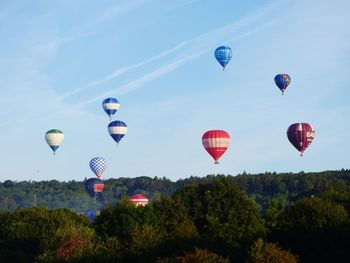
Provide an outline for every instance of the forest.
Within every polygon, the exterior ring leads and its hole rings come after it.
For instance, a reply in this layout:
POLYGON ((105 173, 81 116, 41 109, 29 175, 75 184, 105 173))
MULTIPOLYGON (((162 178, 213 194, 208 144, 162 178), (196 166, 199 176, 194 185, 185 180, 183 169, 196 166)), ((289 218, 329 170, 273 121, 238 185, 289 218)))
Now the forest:
POLYGON ((0 184, 1 211, 0 216, 0 262, 169 262, 344 262, 350 259, 350 170, 343 169, 338 171, 329 171, 309 173, 272 173, 228 175, 209 175, 205 177, 191 177, 173 182, 166 178, 150 178, 146 177, 110 179, 104 181, 105 187, 104 192, 95 199, 88 196, 83 187, 83 181, 60 182, 55 180, 38 182, 17 182, 8 180, 0 184), (127 197, 136 193, 145 194, 151 201, 147 206, 135 207, 127 197), (99 210, 98 214, 92 221, 82 213, 88 209, 99 210))
POLYGON ((346 169, 336 171, 329 171, 309 173, 300 172, 298 173, 283 173, 269 172, 258 174, 248 174, 245 172, 236 176, 228 175, 208 175, 205 177, 197 177, 193 176, 173 182, 165 177, 161 178, 156 177, 152 178, 147 177, 127 178, 110 179, 104 180, 104 187, 103 194, 99 195, 96 200, 90 198, 84 188, 84 181, 75 181, 61 182, 56 180, 44 181, 23 181, 19 182, 8 180, 4 182, 0 183, 0 211, 14 211, 19 208, 29 208, 33 206, 43 206, 49 209, 66 208, 79 212, 83 212, 92 208, 102 208, 109 204, 112 205, 125 196, 130 196, 134 194, 142 194, 146 196, 151 200, 159 200, 162 195, 170 196, 177 190, 192 184, 208 184, 217 178, 226 177, 233 181, 262 207, 266 206, 272 198, 277 199, 284 206, 303 197, 309 197, 312 195, 318 195, 326 190, 333 189, 339 192, 344 192, 349 189, 350 179, 350 170, 346 169))

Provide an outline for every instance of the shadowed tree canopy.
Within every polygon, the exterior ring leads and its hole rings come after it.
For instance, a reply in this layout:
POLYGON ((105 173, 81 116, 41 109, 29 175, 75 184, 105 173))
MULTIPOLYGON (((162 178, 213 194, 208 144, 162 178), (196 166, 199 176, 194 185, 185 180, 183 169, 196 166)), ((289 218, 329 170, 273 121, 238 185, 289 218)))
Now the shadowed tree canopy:
POLYGON ((275 229, 272 233, 272 238, 284 247, 289 248, 303 259, 303 262, 341 262, 345 258, 349 258, 350 254, 349 215, 346 209, 342 205, 326 200, 314 197, 300 200, 290 207, 280 216, 275 229))

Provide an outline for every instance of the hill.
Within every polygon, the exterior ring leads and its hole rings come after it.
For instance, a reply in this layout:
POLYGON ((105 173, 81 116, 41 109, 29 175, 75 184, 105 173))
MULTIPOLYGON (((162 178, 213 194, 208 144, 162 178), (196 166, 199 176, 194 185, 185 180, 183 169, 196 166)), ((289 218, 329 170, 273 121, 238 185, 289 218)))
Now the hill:
POLYGON ((35 206, 44 206, 50 209, 62 208, 66 208, 78 211, 84 211, 91 208, 100 208, 104 207, 108 204, 112 204, 126 196, 138 193, 144 194, 152 200, 157 200, 163 195, 169 196, 179 189, 187 185, 196 184, 206 184, 211 182, 216 178, 226 177, 234 182, 263 208, 272 200, 277 200, 281 206, 285 206, 298 200, 304 197, 316 196, 327 191, 335 191, 338 193, 350 192, 350 169, 343 169, 336 171, 331 171, 304 173, 305 172, 293 173, 283 173, 269 172, 257 174, 249 174, 245 173, 234 176, 230 175, 208 175, 205 177, 197 177, 193 176, 173 182, 165 177, 161 178, 156 177, 154 178, 145 177, 112 179, 104 180, 105 187, 103 193, 95 200, 89 197, 84 188, 84 181, 78 181, 60 182, 56 180, 44 181, 23 181, 19 182, 8 180, 4 182, 0 183, 0 210, 5 211, 13 211, 19 208, 29 208, 35 206))

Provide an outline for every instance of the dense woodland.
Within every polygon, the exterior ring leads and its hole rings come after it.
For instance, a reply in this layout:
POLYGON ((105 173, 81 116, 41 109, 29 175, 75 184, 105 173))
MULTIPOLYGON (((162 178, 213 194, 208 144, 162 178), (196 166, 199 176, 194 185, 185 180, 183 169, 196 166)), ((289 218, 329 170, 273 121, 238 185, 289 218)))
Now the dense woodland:
POLYGON ((1 208, 0 217, 0 262, 156 262, 160 263, 185 262, 344 262, 350 261, 350 170, 339 170, 316 173, 288 173, 284 174, 268 173, 251 175, 245 173, 237 176, 211 175, 203 178, 193 177, 173 182, 165 178, 123 178, 106 180, 103 195, 91 200, 85 192, 82 182, 60 182, 56 181, 36 182, 22 182, 4 181, 0 187, 1 208), (139 192, 150 197, 151 201, 146 207, 135 207, 126 196, 139 192), (93 222, 79 212, 88 209, 99 209, 100 213, 93 222))
MULTIPOLYGON (((89 197, 84 188, 84 181, 78 181, 60 182, 56 180, 35 182, 36 181, 23 181, 19 182, 8 180, 0 184, 0 210, 13 211, 19 208, 29 208, 33 206, 44 206, 50 209, 63 208, 67 208, 76 211, 82 212, 89 209, 102 208, 109 204, 112 205, 125 196, 129 196, 138 193, 146 195, 151 200, 159 200, 162 195, 170 196, 177 190, 187 185, 196 184, 206 184, 211 182, 216 178, 226 177, 223 175, 209 175, 205 177, 191 177, 173 182, 165 177, 161 178, 138 177, 136 178, 121 178, 104 180, 105 188, 104 186, 103 194, 98 196, 96 200, 89 197)), ((250 196, 263 208, 268 204, 271 198, 278 199, 280 203, 284 206, 301 198, 319 194, 327 190, 333 189, 339 192, 349 191, 350 181, 350 170, 343 169, 339 171, 328 171, 316 173, 278 173, 249 174, 245 173, 234 176, 228 175, 227 178, 233 181, 244 191, 250 196)))

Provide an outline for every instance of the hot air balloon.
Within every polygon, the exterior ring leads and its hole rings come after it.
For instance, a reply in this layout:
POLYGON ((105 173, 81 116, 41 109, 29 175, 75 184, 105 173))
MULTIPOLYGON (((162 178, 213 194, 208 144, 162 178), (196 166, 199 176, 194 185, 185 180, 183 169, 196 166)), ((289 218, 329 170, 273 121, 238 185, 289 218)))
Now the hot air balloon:
POLYGON ((215 165, 216 164, 220 163, 218 161, 223 154, 224 154, 228 147, 230 143, 230 136, 226 131, 220 130, 211 130, 206 132, 205 132, 202 137, 202 143, 207 152, 212 156, 215 161, 215 165))
POLYGON ((285 90, 288 86, 290 84, 291 80, 290 76, 287 74, 277 74, 274 79, 275 83, 282 92, 282 96, 283 95, 285 90))
POLYGON ((224 70, 226 66, 229 62, 232 56, 232 50, 230 47, 226 46, 221 46, 216 49, 214 54, 217 61, 220 63, 224 70))
POLYGON ((315 131, 313 127, 310 124, 306 123, 295 123, 288 127, 287 134, 288 139, 293 146, 299 151, 301 156, 303 156, 303 154, 306 149, 312 142, 314 138, 315 131))
POLYGON ((102 157, 96 157, 90 160, 90 167, 94 174, 95 174, 99 179, 106 168, 106 160, 102 157))
POLYGON ((124 137, 127 132, 127 126, 124 122, 120 121, 112 121, 108 126, 108 131, 110 135, 116 142, 118 144, 123 137, 124 137))
POLYGON ((147 205, 149 201, 148 198, 141 194, 136 194, 130 197, 130 201, 136 206, 145 206, 147 205))
POLYGON ((103 109, 109 117, 111 121, 112 114, 113 115, 119 110, 120 106, 120 104, 118 100, 114 98, 106 98, 102 103, 103 109))
POLYGON ((104 188, 104 184, 103 181, 97 178, 89 178, 85 183, 85 189, 91 198, 96 196, 96 193, 100 193, 102 192, 104 188))
POLYGON ((57 129, 52 129, 48 131, 47 131, 45 135, 45 139, 47 143, 53 151, 53 153, 54 155, 56 151, 60 145, 62 145, 64 139, 64 135, 63 132, 57 129))

